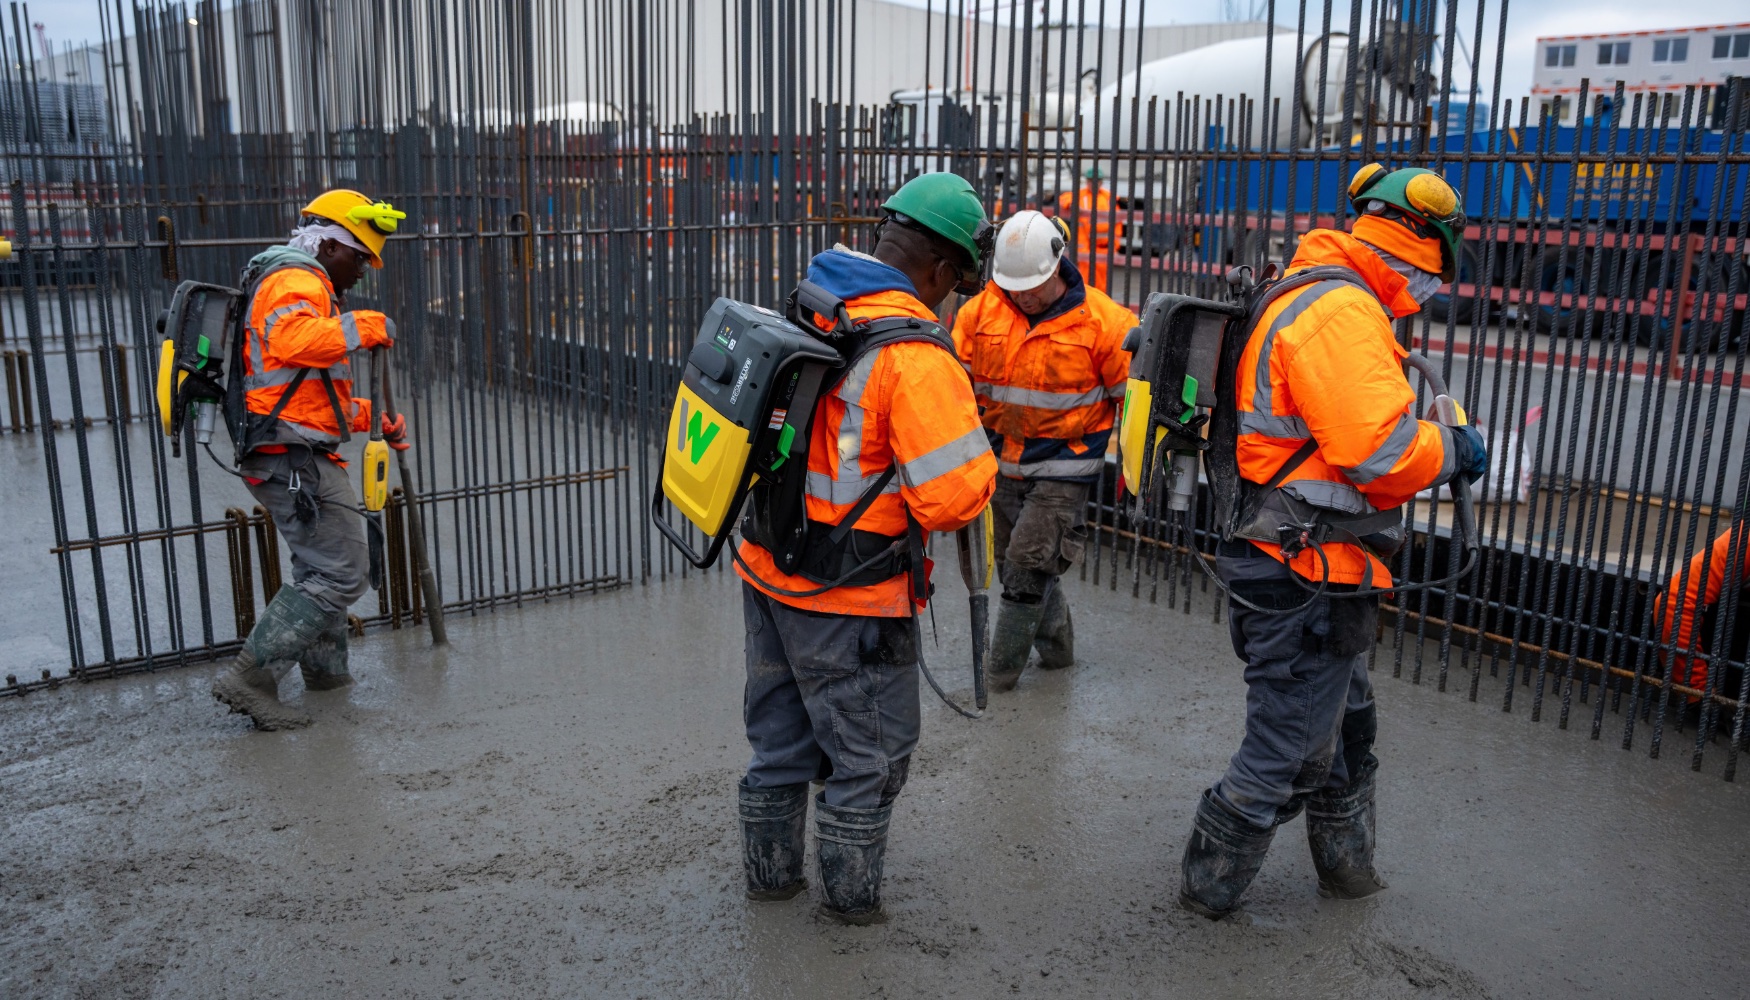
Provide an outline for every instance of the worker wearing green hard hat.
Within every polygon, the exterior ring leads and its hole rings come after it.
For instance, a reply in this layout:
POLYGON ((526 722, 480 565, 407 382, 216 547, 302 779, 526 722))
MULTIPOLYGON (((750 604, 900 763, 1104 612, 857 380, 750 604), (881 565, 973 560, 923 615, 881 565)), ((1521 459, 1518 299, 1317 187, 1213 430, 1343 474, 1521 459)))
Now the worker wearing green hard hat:
POLYGON ((990 258, 994 247, 995 229, 986 218, 982 201, 970 183, 954 173, 937 172, 923 174, 906 183, 881 205, 887 216, 884 221, 919 230, 947 241, 964 252, 966 259, 953 261, 962 267, 962 280, 953 290, 963 295, 977 294, 987 278, 990 258))
POLYGON ((919 609, 930 598, 923 542, 930 532, 953 532, 978 518, 994 492, 997 464, 980 421, 973 389, 936 312, 951 292, 977 293, 992 258, 995 233, 971 184, 951 173, 926 173, 888 197, 875 241, 865 253, 840 244, 815 255, 786 312, 840 352, 844 363, 829 382, 819 384, 807 434, 806 476, 787 480, 800 485, 800 503, 781 502, 774 486, 752 493, 734 563, 743 583, 747 677, 742 710, 752 757, 738 789, 746 894, 755 901, 792 899, 803 890, 806 824, 812 806, 822 915, 856 925, 880 921, 882 875, 890 819, 921 734, 919 609))

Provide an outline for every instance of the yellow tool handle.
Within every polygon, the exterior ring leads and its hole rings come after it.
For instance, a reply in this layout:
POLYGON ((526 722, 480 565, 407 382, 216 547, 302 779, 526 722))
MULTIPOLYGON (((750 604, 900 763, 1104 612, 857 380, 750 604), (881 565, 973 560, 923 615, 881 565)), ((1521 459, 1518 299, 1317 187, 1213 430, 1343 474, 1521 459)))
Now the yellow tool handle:
POLYGON ((377 513, 385 508, 388 496, 388 470, 390 450, 386 442, 375 437, 366 444, 363 452, 362 485, 361 489, 365 510, 377 513))

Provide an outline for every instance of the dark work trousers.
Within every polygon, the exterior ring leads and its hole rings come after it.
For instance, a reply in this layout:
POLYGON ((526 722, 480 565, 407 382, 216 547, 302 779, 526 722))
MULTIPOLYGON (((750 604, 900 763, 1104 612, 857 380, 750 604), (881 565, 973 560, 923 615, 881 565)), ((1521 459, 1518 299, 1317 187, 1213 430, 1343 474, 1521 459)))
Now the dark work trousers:
POLYGON ((333 461, 302 447, 292 446, 281 454, 251 453, 240 464, 239 473, 260 483, 247 483, 252 496, 270 513, 291 554, 292 585, 329 613, 343 613, 369 590, 369 554, 361 516, 356 512, 360 503, 345 469, 333 461), (300 506, 290 489, 294 479, 301 490, 320 502, 300 506))
MULTIPOLYGON (((1230 635, 1236 653, 1244 660, 1247 691, 1245 735, 1224 776, 1215 785, 1212 792, 1255 827, 1272 827, 1297 816, 1309 795, 1321 789, 1341 790, 1351 779, 1342 741, 1344 718, 1372 707, 1373 693, 1366 665, 1368 652, 1375 640, 1378 597, 1346 598, 1331 596, 1357 587, 1331 585, 1325 594, 1295 613, 1271 617, 1229 601, 1230 635)), ((1217 559, 1218 575, 1239 595, 1262 607, 1292 608, 1306 603, 1312 592, 1296 584, 1285 566, 1247 542, 1222 543, 1217 559)))
POLYGON ((890 804, 902 790, 920 733, 917 652, 912 619, 841 615, 801 610, 776 601, 743 582, 747 675, 744 699, 744 722, 752 753, 746 780, 754 788, 769 788, 825 779, 825 802, 842 808, 873 808, 890 804))
POLYGON ((1085 550, 1087 531, 1085 522, 1090 483, 999 477, 991 505, 994 517, 994 544, 1003 591, 1011 600, 1040 599, 1051 582, 1079 562, 1085 550))

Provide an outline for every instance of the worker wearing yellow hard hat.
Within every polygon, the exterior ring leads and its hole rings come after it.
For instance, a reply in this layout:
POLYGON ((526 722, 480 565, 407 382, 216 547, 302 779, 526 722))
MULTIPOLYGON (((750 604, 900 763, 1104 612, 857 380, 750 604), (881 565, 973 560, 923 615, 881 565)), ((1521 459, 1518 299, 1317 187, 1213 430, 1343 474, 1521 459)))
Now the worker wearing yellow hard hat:
MULTIPOLYGON (((407 214, 352 189, 326 191, 304 207, 289 240, 252 258, 241 282, 248 299, 243 357, 246 430, 238 446, 238 469, 253 496, 270 514, 292 554, 293 580, 276 594, 257 621, 233 665, 214 681, 213 696, 235 711, 249 715, 260 729, 296 728, 311 721, 306 713, 278 701, 278 682, 297 662, 308 690, 332 690, 352 683, 347 664, 346 611, 368 588, 369 552, 358 518, 348 512, 360 504, 337 449, 353 433, 373 430, 372 403, 354 395, 353 352, 393 345, 395 324, 381 312, 363 309, 343 311, 345 296, 370 268, 381 268, 384 245, 407 214)), ((383 413, 377 421, 381 436, 392 448, 407 448, 405 421, 383 413)))

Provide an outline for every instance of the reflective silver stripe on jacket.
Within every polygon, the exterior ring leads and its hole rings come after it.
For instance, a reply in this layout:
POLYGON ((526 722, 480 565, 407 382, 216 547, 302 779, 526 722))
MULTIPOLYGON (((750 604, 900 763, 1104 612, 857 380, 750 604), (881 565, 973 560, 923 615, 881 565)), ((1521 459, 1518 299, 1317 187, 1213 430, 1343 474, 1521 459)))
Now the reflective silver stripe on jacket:
MULTIPOLYGON (((306 383, 314 382, 319 385, 320 369, 281 368, 247 376, 244 382, 245 391, 289 385, 301 371, 310 371, 310 375, 306 377, 306 383)), ((327 369, 330 378, 337 381, 352 379, 349 362, 343 361, 327 369)))
MULTIPOLYGON (((861 460, 866 412, 859 402, 883 347, 871 351, 858 360, 834 392, 845 404, 846 410, 839 427, 837 443, 837 473, 834 478, 811 470, 805 478, 806 493, 834 504, 854 503, 884 469, 866 477, 861 474, 861 460)), ((896 477, 883 489, 883 493, 898 493, 899 483, 896 477)))
POLYGON ((975 381, 974 391, 996 402, 1048 410, 1066 411, 1098 403, 1108 398, 1108 390, 1103 386, 1080 392, 1053 392, 975 381))
POLYGON ((1401 416, 1384 442, 1371 454, 1358 465, 1343 470, 1349 479, 1358 484, 1368 483, 1388 473, 1402 458, 1414 443, 1418 435, 1419 421, 1406 413, 1401 416))
POLYGON ((1302 479, 1285 484, 1279 489, 1313 506, 1349 515, 1374 514, 1377 510, 1355 486, 1319 479, 1302 479))
POLYGON ((916 488, 940 476, 951 472, 991 451, 987 434, 980 425, 963 435, 940 446, 910 461, 900 463, 900 473, 907 485, 916 488))
POLYGON ((1240 411, 1239 416, 1239 434, 1257 434, 1268 437, 1284 439, 1304 439, 1310 437, 1310 430, 1301 418, 1292 416, 1278 416, 1251 411, 1240 411))
POLYGON ((998 459, 998 472, 1005 476, 1025 478, 1075 477, 1098 474, 1103 468, 1103 456, 1092 456, 1079 459, 1056 459, 1025 463, 1013 463, 998 459))
POLYGON ((1270 377, 1270 365, 1274 342, 1278 333, 1294 322, 1326 293, 1340 288, 1355 287, 1348 282, 1337 280, 1322 280, 1298 291, 1271 323, 1267 330, 1261 346, 1256 367, 1253 411, 1262 414, 1273 414, 1273 392, 1270 377))
MULTIPOLYGON (((808 471, 806 478, 807 494, 837 505, 853 504, 861 498, 863 494, 886 470, 866 477, 836 480, 823 473, 808 471)), ((881 494, 897 494, 901 488, 897 476, 882 488, 881 494)))
POLYGON ((340 325, 345 341, 345 348, 347 352, 357 351, 360 347, 360 337, 355 318, 353 312, 347 312, 340 317, 340 325))
POLYGON ((251 369, 258 372, 264 368, 263 351, 267 340, 281 320, 295 313, 304 312, 314 315, 318 314, 315 305, 307 301, 298 301, 278 308, 270 312, 264 319, 261 337, 250 337, 251 369))

